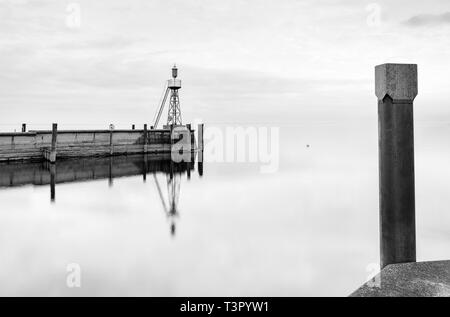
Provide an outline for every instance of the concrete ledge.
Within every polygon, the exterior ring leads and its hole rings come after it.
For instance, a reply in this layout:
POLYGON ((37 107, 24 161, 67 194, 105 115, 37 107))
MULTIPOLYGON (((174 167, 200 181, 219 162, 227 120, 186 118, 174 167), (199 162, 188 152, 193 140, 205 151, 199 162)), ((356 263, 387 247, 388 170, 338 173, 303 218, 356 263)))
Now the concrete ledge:
POLYGON ((367 283, 350 295, 350 297, 450 297, 450 261, 438 261, 434 262, 425 262, 398 264, 388 265, 372 280, 367 283))
POLYGON ((0 136, 36 136, 37 133, 35 132, 0 132, 0 136))
MULTIPOLYGON (((110 133, 111 131, 114 133, 142 133, 145 131, 142 129, 134 129, 136 130, 128 129, 119 129, 111 130, 105 129, 97 130, 91 129, 93 130, 58 130, 58 134, 62 134, 66 133, 71 134, 77 133, 75 134, 90 133, 110 133)), ((53 132, 50 130, 30 130, 29 132, 23 133, 19 133, 17 132, 14 134, 18 135, 29 134, 47 134, 53 132)), ((149 129, 148 132, 168 132, 171 130, 165 129, 149 129)))

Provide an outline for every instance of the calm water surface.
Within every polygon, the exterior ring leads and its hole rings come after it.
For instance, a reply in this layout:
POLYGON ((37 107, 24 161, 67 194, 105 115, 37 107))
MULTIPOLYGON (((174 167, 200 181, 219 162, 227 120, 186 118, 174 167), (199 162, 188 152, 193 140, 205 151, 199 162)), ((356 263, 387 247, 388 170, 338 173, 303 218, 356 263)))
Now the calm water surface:
MULTIPOLYGON (((327 123, 311 126, 281 126, 280 167, 275 174, 261 174, 259 164, 205 162, 199 171, 199 165, 177 165, 159 158, 138 156, 58 162, 54 169, 43 163, 0 166, 0 295, 69 295, 220 296, 346 296, 364 282, 369 274, 366 267, 378 262, 378 171, 376 121, 365 126, 331 124, 327 123), (81 266, 81 288, 66 287, 67 267, 72 262, 81 266)), ((417 230, 419 260, 450 259, 450 214, 448 210, 450 203, 450 170, 446 167, 450 157, 449 126, 417 125, 416 130, 417 230)))

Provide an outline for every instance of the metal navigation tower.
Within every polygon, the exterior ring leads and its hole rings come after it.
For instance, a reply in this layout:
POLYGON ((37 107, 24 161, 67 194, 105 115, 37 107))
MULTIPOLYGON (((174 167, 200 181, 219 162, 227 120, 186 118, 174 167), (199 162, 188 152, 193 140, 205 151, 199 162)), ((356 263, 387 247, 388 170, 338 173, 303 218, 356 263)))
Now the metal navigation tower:
POLYGON ((182 125, 182 121, 178 91, 181 87, 181 80, 177 79, 178 70, 175 64, 172 70, 172 78, 168 82, 168 87, 171 92, 170 96, 169 109, 168 114, 167 125, 182 125))
POLYGON ((182 126, 182 119, 180 107, 179 96, 179 89, 181 89, 181 80, 177 79, 178 73, 178 69, 175 64, 172 69, 172 79, 168 80, 161 103, 158 110, 156 118, 154 124, 154 128, 158 128, 157 127, 167 99, 170 92, 169 102, 169 106, 167 122, 167 126, 182 126))

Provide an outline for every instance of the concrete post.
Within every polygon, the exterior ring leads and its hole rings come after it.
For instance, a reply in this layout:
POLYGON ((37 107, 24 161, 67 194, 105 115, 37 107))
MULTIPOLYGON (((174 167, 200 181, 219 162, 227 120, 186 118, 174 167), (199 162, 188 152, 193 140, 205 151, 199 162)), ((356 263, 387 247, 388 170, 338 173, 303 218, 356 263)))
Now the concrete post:
POLYGON ((143 134, 144 132, 143 138, 144 136, 144 153, 147 153, 148 149, 148 133, 147 124, 144 124, 144 130, 143 134))
POLYGON ((26 125, 24 122, 22 125, 22 133, 25 133, 26 131, 26 125))
POLYGON ((416 262, 415 202, 414 159, 413 102, 418 93, 417 76, 417 65, 409 64, 384 64, 375 67, 376 95, 378 99, 379 140, 379 162, 380 238, 381 268, 393 263, 416 262))
POLYGON ((51 148, 50 155, 49 159, 50 163, 55 163, 56 161, 57 141, 57 125, 58 124, 54 123, 52 125, 52 135, 51 148))

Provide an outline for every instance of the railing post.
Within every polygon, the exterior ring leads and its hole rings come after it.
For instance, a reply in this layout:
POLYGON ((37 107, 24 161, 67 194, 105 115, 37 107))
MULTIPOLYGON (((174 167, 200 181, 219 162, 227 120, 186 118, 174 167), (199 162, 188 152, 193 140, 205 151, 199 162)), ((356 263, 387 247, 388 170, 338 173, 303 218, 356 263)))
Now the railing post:
POLYGON ((54 123, 52 125, 52 135, 51 148, 49 160, 51 163, 55 163, 56 162, 57 140, 57 125, 58 124, 54 123))
POLYGON ((418 93, 417 76, 417 64, 384 64, 375 67, 376 94, 378 101, 379 151, 379 171, 380 233, 380 239, 381 269, 390 264, 416 261, 415 201, 414 164, 413 102, 418 93))

